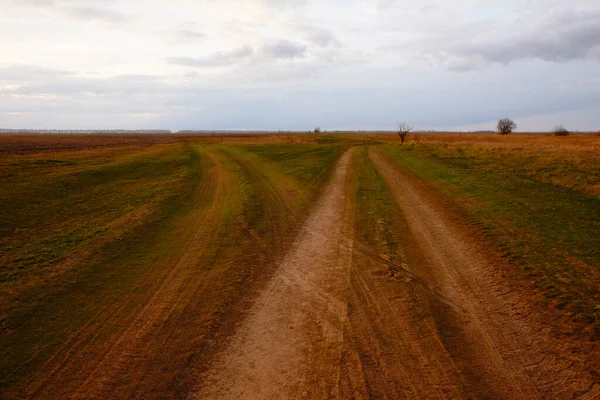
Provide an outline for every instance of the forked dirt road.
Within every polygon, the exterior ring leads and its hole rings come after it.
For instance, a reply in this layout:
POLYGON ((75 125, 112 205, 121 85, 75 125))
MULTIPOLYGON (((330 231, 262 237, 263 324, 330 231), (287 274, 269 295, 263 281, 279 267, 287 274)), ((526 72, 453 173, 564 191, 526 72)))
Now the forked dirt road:
POLYGON ((529 305, 526 296, 505 280, 473 233, 431 189, 409 177, 374 150, 370 152, 371 159, 392 192, 407 226, 406 241, 409 263, 400 267, 406 274, 393 278, 382 273, 387 262, 353 239, 353 218, 352 151, 342 157, 331 181, 275 275, 253 305, 248 317, 205 374, 199 377, 198 386, 192 397, 200 399, 359 398, 488 398, 508 399, 567 398, 594 398, 600 394, 600 385, 585 370, 583 363, 566 344, 555 341, 546 320, 529 305))

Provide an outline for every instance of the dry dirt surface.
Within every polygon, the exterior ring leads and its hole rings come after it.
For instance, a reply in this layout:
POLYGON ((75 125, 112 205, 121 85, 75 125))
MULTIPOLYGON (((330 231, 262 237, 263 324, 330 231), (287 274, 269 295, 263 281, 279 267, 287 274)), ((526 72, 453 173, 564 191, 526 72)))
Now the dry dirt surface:
POLYGON ((201 376, 192 397, 197 399, 364 398, 459 398, 536 399, 598 398, 600 386, 565 346, 553 338, 541 315, 531 308, 525 296, 505 281, 473 234, 429 188, 405 175, 376 151, 370 152, 371 159, 391 190, 408 225, 407 242, 411 250, 410 264, 403 265, 404 276, 391 278, 383 272, 386 262, 353 240, 353 208, 352 151, 342 157, 332 179, 276 273, 250 309, 248 316, 225 347, 201 376))
POLYGON ((227 349, 223 352, 203 379, 193 398, 204 399, 277 398, 335 398, 343 345, 343 326, 347 313, 345 294, 348 285, 352 251, 352 242, 349 230, 350 226, 349 199, 347 193, 350 153, 346 153, 342 158, 328 187, 301 231, 291 250, 282 263, 277 273, 255 303, 248 319, 238 330, 227 349))
MULTIPOLYGON (((341 157, 330 180, 291 245, 281 244, 281 260, 252 297, 247 310, 235 310, 229 317, 236 322, 228 333, 209 342, 202 335, 225 292, 211 295, 225 278, 216 270, 198 270, 195 266, 236 223, 221 223, 229 218, 225 200, 241 194, 223 153, 207 153, 203 160, 206 177, 196 189, 192 212, 182 217, 170 246, 178 246, 152 265, 133 291, 115 295, 115 299, 73 334, 21 388, 28 398, 101 398, 294 399, 370 398, 409 399, 543 399, 600 398, 600 380, 586 372, 584 353, 578 357, 576 344, 554 338, 548 314, 537 309, 525 293, 507 279, 492 250, 486 248, 441 194, 402 171, 374 148, 368 154, 396 201, 405 225, 406 264, 394 266, 399 273, 389 274, 390 261, 355 238, 356 150, 350 150, 341 157), (188 352, 197 349, 202 367, 188 367, 188 352), (210 352, 200 352, 201 346, 211 346, 210 352)), ((291 204, 294 198, 281 187, 273 187, 273 200, 291 204)), ((227 274, 240 267, 232 257, 227 274)))
POLYGON ((407 312, 412 321, 399 321, 397 328, 403 332, 410 345, 408 352, 401 355, 411 366, 407 373, 406 391, 402 397, 412 398, 425 397, 460 397, 516 399, 554 398, 595 398, 600 395, 600 383, 586 373, 580 360, 574 357, 567 344, 560 343, 549 334, 551 323, 529 305, 527 294, 516 291, 495 267, 494 261, 469 230, 425 185, 406 176, 375 151, 370 151, 371 159, 386 181, 406 218, 413 242, 412 246, 420 253, 418 261, 409 266, 413 283, 423 285, 428 293, 428 310, 422 301, 407 312))

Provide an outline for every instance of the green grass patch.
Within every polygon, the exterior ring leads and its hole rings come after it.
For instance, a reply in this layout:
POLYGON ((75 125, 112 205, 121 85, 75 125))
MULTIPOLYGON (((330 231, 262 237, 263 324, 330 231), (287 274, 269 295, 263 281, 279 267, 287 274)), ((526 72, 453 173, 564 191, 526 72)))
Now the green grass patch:
MULTIPOLYGON (((500 149, 470 145, 443 145, 389 146, 381 147, 385 154, 409 172, 437 185, 454 198, 467 219, 484 231, 485 235, 511 260, 522 267, 523 276, 529 280, 560 308, 569 310, 575 321, 593 325, 592 336, 600 340, 600 294, 597 277, 600 273, 600 198, 589 193, 580 185, 566 185, 548 178, 554 175, 571 175, 574 182, 580 174, 589 179, 599 166, 584 163, 584 171, 570 169, 547 154, 547 150, 500 149)), ((581 156, 576 154, 569 156, 573 159, 581 156)), ((593 177, 591 183, 597 183, 593 177)))
POLYGON ((259 232, 264 232, 263 239, 273 251, 279 254, 286 249, 285 243, 281 242, 281 238, 289 235, 306 216, 306 211, 319 194, 320 190, 327 181, 339 157, 346 148, 340 147, 330 147, 311 145, 290 145, 268 144, 270 145, 230 146, 216 146, 215 148, 236 163, 246 180, 244 192, 248 204, 253 204, 252 194, 260 196, 261 207, 252 212, 246 213, 247 222, 259 232))
POLYGON ((183 145, 164 146, 163 151, 146 154, 142 151, 134 157, 122 157, 116 162, 108 163, 104 161, 90 164, 86 159, 76 161, 25 159, 13 166, 5 167, 5 176, 0 182, 3 189, 0 198, 0 264, 0 281, 5 283, 17 279, 27 272, 59 260, 79 247, 84 247, 104 233, 109 224, 145 205, 159 204, 178 190, 179 186, 189 173, 190 164, 195 162, 183 145), (33 176, 28 168, 33 165, 47 165, 33 176), (13 179, 20 174, 27 175, 26 179, 13 179))
MULTIPOLYGON (((165 246, 177 226, 178 219, 189 211, 191 197, 203 176, 199 153, 188 145, 165 151, 164 157, 177 157, 177 168, 158 173, 154 167, 143 165, 141 171, 133 171, 134 167, 127 162, 123 163, 124 169, 109 174, 104 171, 88 171, 83 174, 89 178, 95 177, 100 186, 113 189, 112 196, 119 199, 132 201, 125 185, 121 178, 135 176, 146 183, 153 194, 157 187, 146 180, 145 171, 156 178, 171 173, 168 181, 177 177, 178 183, 156 198, 159 203, 155 210, 138 225, 126 232, 117 240, 107 242, 90 259, 82 260, 69 271, 55 279, 44 280, 37 283, 34 290, 25 291, 2 313, 0 321, 0 371, 4 372, 0 379, 0 393, 37 367, 55 351, 57 347, 103 307, 127 293, 154 263, 156 259, 170 252, 169 246, 165 246), (129 196, 122 197, 118 190, 127 192, 129 196), (117 179, 118 184, 111 179, 117 179)), ((22 243, 17 249, 24 248, 28 250, 18 265, 25 263, 33 269, 45 267, 43 261, 47 253, 59 255, 70 251, 82 241, 76 237, 71 244, 67 235, 45 236, 43 232, 33 231, 40 239, 34 244, 45 243, 40 249, 29 243, 22 243), (27 254, 32 254, 31 259, 27 259, 27 254)), ((65 211, 69 208, 63 205, 62 224, 77 223, 79 217, 90 221, 86 213, 70 215, 65 211)), ((87 198, 92 208, 96 207, 96 201, 114 201, 107 198, 87 198)), ((14 264, 3 265, 3 274, 15 268, 14 264)), ((81 186, 92 188, 85 179, 81 186)), ((48 219, 54 221, 55 215, 49 214, 48 219)), ((131 203, 125 203, 122 208, 129 208, 131 203)), ((164 168, 164 159, 157 163, 164 168)), ((83 179, 79 173, 74 179, 83 179)), ((70 197, 64 196, 65 201, 70 201, 70 197)), ((43 183, 47 188, 52 186, 48 183, 43 183)), ((101 230, 96 225, 92 229, 101 230)), ((147 195, 143 191, 140 196, 147 195)))
POLYGON ((333 145, 297 144, 279 144, 255 145, 239 146, 246 151, 256 155, 265 161, 274 164, 283 174, 294 179, 302 186, 310 186, 314 185, 318 186, 327 180, 335 164, 335 162, 348 147, 348 146, 335 141, 333 145))
POLYGON ((356 174, 355 210, 354 229, 356 237, 362 244, 362 251, 376 252, 370 257, 380 257, 388 261, 387 265, 390 276, 395 276, 407 268, 407 255, 404 250, 406 245, 404 236, 408 230, 406 223, 401 214, 397 204, 390 191, 370 160, 367 149, 363 147, 356 150, 354 157, 354 170, 356 174))

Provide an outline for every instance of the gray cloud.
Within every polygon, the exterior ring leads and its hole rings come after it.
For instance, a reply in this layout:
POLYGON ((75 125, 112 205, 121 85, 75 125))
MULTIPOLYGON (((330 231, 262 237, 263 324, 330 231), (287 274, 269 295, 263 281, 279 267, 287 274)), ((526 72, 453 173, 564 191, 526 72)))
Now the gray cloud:
POLYGON ((260 50, 260 53, 270 58, 275 59, 289 59, 302 58, 305 56, 307 49, 306 45, 300 43, 282 39, 263 45, 260 50))
POLYGON ((230 50, 217 52, 205 57, 193 58, 195 57, 171 57, 167 58, 167 63, 197 68, 206 68, 234 66, 242 62, 247 62, 251 61, 258 63, 280 59, 293 59, 302 58, 306 55, 307 48, 304 44, 285 40, 278 40, 262 45, 256 52, 250 45, 244 45, 230 50))
POLYGON ((99 96, 118 93, 125 95, 131 95, 168 92, 171 88, 165 81, 164 77, 159 76, 134 74, 120 75, 109 77, 82 77, 67 71, 45 69, 24 65, 13 65, 0 68, 0 83, 8 84, 6 88, 2 89, 3 94, 14 97, 21 97, 46 95, 51 96, 68 96, 80 94, 97 95, 99 96))
POLYGON ((312 26, 304 28, 305 34, 308 41, 320 47, 335 47, 340 46, 340 43, 332 32, 329 30, 322 28, 312 26))
POLYGON ((195 29, 181 28, 174 29, 162 30, 154 31, 150 31, 151 34, 172 45, 193 44, 204 41, 209 37, 204 33, 195 29))
POLYGON ((487 63, 501 63, 506 64, 517 60, 533 58, 554 62, 560 62, 576 59, 593 59, 600 60, 600 11, 586 11, 562 10, 548 13, 538 21, 518 21, 515 26, 506 26, 486 36, 469 41, 460 42, 448 50, 462 58, 463 66, 458 69, 470 69, 482 62, 487 63))
POLYGON ((114 10, 92 7, 63 7, 59 10, 77 19, 84 20, 94 20, 113 23, 122 23, 132 18, 126 14, 114 10))
POLYGON ((69 71, 45 68, 31 65, 11 64, 0 67, 0 82, 19 82, 26 83, 40 81, 46 81, 50 79, 56 79, 72 75, 74 74, 69 71))
POLYGON ((234 64, 242 60, 248 59, 250 57, 254 54, 254 50, 249 45, 245 45, 226 51, 217 52, 207 57, 194 58, 192 57, 170 57, 166 59, 168 63, 192 67, 203 68, 229 66, 234 64))
MULTIPOLYGON (((254 83, 243 86, 234 80, 240 74, 236 69, 222 79, 230 83, 230 87, 196 80, 169 84, 167 76, 137 75, 124 75, 107 78, 88 78, 59 73, 51 78, 52 83, 27 85, 0 93, 0 113, 24 114, 3 117, 3 121, 13 121, 10 126, 32 126, 38 122, 59 121, 52 127, 88 127, 91 120, 77 119, 77 115, 94 114, 94 126, 139 126, 140 119, 118 119, 121 114, 157 115, 148 126, 171 128, 239 128, 304 129, 319 125, 325 128, 389 128, 400 117, 418 126, 457 126, 493 120, 498 114, 510 116, 517 119, 522 116, 576 109, 600 103, 600 89, 594 95, 586 85, 577 89, 570 84, 565 87, 529 87, 521 81, 507 82, 490 82, 485 85, 467 85, 473 78, 466 74, 457 76, 448 72, 442 77, 433 77, 427 82, 418 82, 412 79, 412 71, 400 70, 373 70, 367 74, 374 78, 370 88, 349 87, 343 78, 338 86, 323 87, 331 84, 331 79, 320 80, 311 85, 305 81, 297 86, 288 81, 277 83, 272 77, 291 68, 295 73, 303 71, 303 63, 271 63, 269 67, 269 87, 254 83)), ((554 64, 555 77, 570 75, 566 64, 554 64)), ((595 82, 594 74, 591 70, 587 75, 595 82)), ((352 75, 349 80, 356 80, 360 76, 352 75)), ((532 80, 523 78, 524 83, 532 80)))
POLYGON ((83 0, 17 0, 11 2, 11 5, 21 7, 33 8, 37 10, 43 10, 62 14, 76 20, 87 21, 99 21, 113 24, 122 23, 131 20, 132 16, 117 10, 117 4, 111 1, 83 0), (109 7, 112 3, 113 7, 109 7))
POLYGON ((182 41, 193 41, 200 40, 206 38, 206 34, 203 33, 198 31, 187 29, 178 29, 180 30, 176 30, 172 31, 173 36, 176 38, 180 39, 182 41))

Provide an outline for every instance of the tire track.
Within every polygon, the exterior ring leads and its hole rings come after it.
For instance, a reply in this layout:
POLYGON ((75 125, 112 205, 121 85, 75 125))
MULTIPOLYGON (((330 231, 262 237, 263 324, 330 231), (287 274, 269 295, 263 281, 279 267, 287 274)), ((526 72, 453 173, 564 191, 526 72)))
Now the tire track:
POLYGON ((289 248, 288 241, 305 218, 299 213, 300 203, 306 203, 307 195, 299 191, 296 182, 283 175, 275 167, 248 153, 238 151, 234 148, 217 146, 213 148, 221 157, 226 169, 235 175, 238 185, 231 195, 239 197, 238 201, 245 203, 240 213, 227 219, 214 234, 218 237, 222 235, 230 238, 227 246, 223 246, 217 241, 210 248, 219 247, 207 262, 224 266, 210 272, 208 277, 204 279, 182 312, 162 329, 155 333, 162 340, 153 347, 153 358, 147 360, 146 364, 154 366, 143 377, 134 394, 136 398, 183 398, 188 396, 194 381, 191 377, 196 377, 202 373, 218 349, 228 342, 232 332, 247 313, 248 305, 272 275, 284 249, 289 248), (215 319, 210 335, 199 338, 197 332, 205 331, 201 324, 215 319), (207 315, 206 308, 218 310, 215 315, 207 315), (209 301, 213 306, 202 308, 209 301), (169 365, 169 369, 155 367, 169 365), (236 242, 235 250, 229 247, 236 242), (238 239, 231 242, 233 237, 238 239))
POLYGON ((465 392, 465 379, 439 339, 436 327, 428 310, 429 302, 427 290, 412 279, 392 279, 382 271, 382 266, 376 259, 366 258, 361 254, 355 254, 350 278, 351 286, 348 299, 351 311, 346 322, 345 331, 344 374, 341 384, 345 398, 388 398, 393 399, 438 398, 460 398, 465 392))
POLYGON ((545 398, 567 399, 582 396, 595 396, 600 394, 596 382, 567 357, 569 350, 549 334, 550 327, 540 314, 527 305, 526 298, 511 287, 485 255, 487 251, 471 235, 429 191, 423 184, 407 177, 375 150, 370 150, 370 157, 389 187, 402 210, 418 249, 422 256, 416 272, 434 282, 444 297, 460 307, 462 314, 438 302, 432 309, 438 335, 446 350, 466 380, 465 397, 526 399, 545 398))
POLYGON ((309 216, 291 250, 284 259, 277 272, 255 303, 248 318, 237 331, 230 344, 219 356, 207 373, 201 377, 198 389, 192 397, 201 399, 220 398, 325 398, 337 396, 343 338, 343 322, 347 313, 345 297, 352 251, 352 242, 349 229, 351 216, 347 193, 348 170, 351 155, 348 151, 340 160, 331 182, 309 216), (327 232, 328 236, 324 239, 319 232, 327 232))
POLYGON ((148 355, 153 335, 177 308, 189 298, 190 290, 197 286, 202 275, 194 273, 194 266, 213 236, 214 228, 219 225, 227 189, 227 173, 214 155, 208 153, 202 157, 204 176, 198 189, 192 211, 179 223, 172 237, 178 238, 178 250, 174 250, 156 264, 137 286, 128 290, 103 309, 68 340, 52 357, 28 385, 28 397, 38 397, 105 398, 130 393, 121 386, 135 387, 135 377, 139 376, 141 361, 148 355), (129 382, 123 382, 125 377, 129 378, 129 382))
POLYGON ((406 222, 394 211, 392 194, 380 192, 383 184, 363 148, 357 157, 354 172, 357 189, 354 202, 356 210, 355 232, 357 236, 350 273, 350 286, 348 290, 348 303, 349 313, 345 323, 345 339, 340 386, 343 398, 379 398, 402 399, 427 398, 461 398, 465 392, 465 379, 439 339, 435 322, 431 316, 432 298, 441 296, 440 290, 427 278, 407 269, 417 261, 408 256, 407 249, 414 248, 414 243, 410 242, 406 222), (393 257, 388 256, 390 251, 395 253, 393 257))
POLYGON ((274 235, 273 245, 276 256, 280 257, 284 251, 289 248, 289 243, 282 239, 288 237, 289 229, 298 226, 305 218, 301 213, 306 195, 295 181, 284 175, 271 165, 265 162, 258 157, 249 153, 240 154, 232 148, 223 148, 224 152, 237 164, 252 181, 254 185, 260 188, 259 193, 268 214, 268 221, 271 226, 271 231, 274 235))

